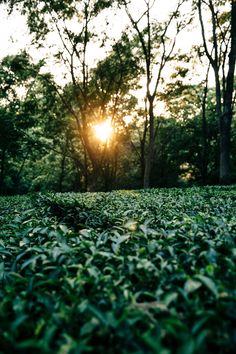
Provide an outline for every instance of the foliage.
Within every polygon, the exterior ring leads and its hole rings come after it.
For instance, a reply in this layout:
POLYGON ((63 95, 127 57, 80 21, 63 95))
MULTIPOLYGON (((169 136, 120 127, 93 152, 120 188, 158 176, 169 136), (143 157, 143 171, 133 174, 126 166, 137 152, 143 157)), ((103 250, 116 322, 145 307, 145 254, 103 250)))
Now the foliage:
POLYGON ((1 353, 105 353, 169 353, 174 352, 183 354, 198 353, 232 353, 236 345, 235 332, 236 314, 235 310, 236 242, 236 186, 181 189, 157 189, 134 191, 116 191, 109 193, 90 193, 44 194, 20 197, 0 197, 0 210, 1 233, 0 240, 0 317, 1 329, 0 333, 1 353))
MULTIPOLYGON (((182 31, 191 30, 193 18, 196 17, 197 5, 202 5, 204 24, 211 16, 211 10, 215 8, 214 14, 217 39, 212 38, 213 33, 207 31, 206 38, 210 55, 212 45, 220 57, 216 62, 219 73, 219 87, 226 88, 228 60, 232 34, 230 30, 230 1, 214 1, 180 0, 173 2, 173 11, 164 16, 164 11, 160 11, 161 2, 148 0, 137 2, 133 1, 89 0, 52 0, 1 0, 0 4, 5 3, 10 13, 16 11, 24 15, 32 36, 32 44, 45 49, 50 56, 35 64, 25 51, 15 56, 8 56, 1 61, 0 70, 0 194, 9 194, 39 191, 108 191, 114 188, 138 188, 142 186, 163 187, 177 186, 183 183, 208 184, 217 184, 220 168, 221 134, 216 120, 217 96, 214 88, 208 88, 208 70, 204 58, 207 49, 197 45, 185 53, 180 44, 182 31), (111 120, 113 132, 108 144, 96 139, 93 127, 107 119, 111 120), (52 81, 52 74, 42 74, 43 64, 56 65, 52 70, 57 77, 58 86, 52 81), (120 24, 116 35, 117 22, 121 16, 127 16, 127 27, 120 24), (59 38, 50 48, 51 38, 59 38), (195 84, 198 78, 204 82, 195 84), (189 12, 192 3, 193 13, 189 12), (163 18, 158 16, 163 13, 163 18)), ((232 119, 232 132, 228 137, 232 183, 236 180, 234 119, 232 119)), ((227 99, 222 90, 222 102, 227 99)))
POLYGON ((2 59, 0 66, 0 167, 0 192, 4 194, 13 192, 17 193, 29 190, 30 186, 34 178, 27 179, 27 175, 31 175, 30 166, 31 162, 42 158, 45 154, 51 148, 55 141, 60 140, 60 136, 65 134, 65 111, 59 103, 55 85, 50 74, 40 72, 43 67, 43 60, 35 64, 30 57, 25 51, 17 55, 8 56, 2 59), (25 175, 25 169, 27 169, 27 173, 25 175))

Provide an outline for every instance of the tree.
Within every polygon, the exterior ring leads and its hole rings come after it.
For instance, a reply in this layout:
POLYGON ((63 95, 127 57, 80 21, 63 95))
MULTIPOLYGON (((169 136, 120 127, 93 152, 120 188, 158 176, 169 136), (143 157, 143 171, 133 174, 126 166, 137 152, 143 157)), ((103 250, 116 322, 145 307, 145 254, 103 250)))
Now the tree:
MULTIPOLYGON (((92 126, 103 119, 111 118, 114 125, 120 123, 121 118, 117 108, 121 111, 121 103, 130 88, 138 76, 137 66, 133 60, 129 42, 124 34, 118 42, 111 47, 111 52, 106 59, 92 63, 89 56, 91 45, 100 41, 101 47, 107 39, 105 33, 102 39, 98 39, 93 21, 103 10, 111 5, 113 1, 89 0, 83 0, 79 2, 71 0, 66 2, 59 0, 51 2, 43 0, 29 2, 25 0, 17 1, 9 1, 11 6, 21 3, 23 13, 27 14, 29 28, 34 35, 35 41, 40 45, 49 32, 57 33, 61 42, 60 49, 56 54, 56 59, 67 69, 67 77, 70 81, 64 91, 58 88, 58 92, 66 109, 75 120, 77 132, 77 137, 80 141, 80 148, 83 152, 79 159, 77 154, 79 169, 83 171, 86 188, 93 189, 104 173, 104 163, 108 157, 108 149, 104 146, 98 151, 92 132, 92 126), (77 27, 73 26, 76 21, 77 27), (104 153, 107 155, 104 160, 104 153)), ((74 152, 78 149, 73 148, 74 152)))
POLYGON ((12 192, 19 193, 28 190, 33 181, 28 182, 24 175, 28 173, 30 169, 26 172, 27 168, 36 161, 45 156, 49 150, 53 149, 54 141, 60 140, 60 135, 64 134, 63 129, 66 125, 62 121, 62 116, 64 113, 59 105, 55 85, 50 74, 44 73, 40 73, 44 62, 33 63, 30 57, 25 51, 17 55, 8 56, 3 59, 0 64, 0 166, 0 185, 1 193, 12 192))
MULTIPOLYGON (((168 147, 173 140, 173 150, 166 155, 170 155, 174 165, 177 161, 180 167, 181 164, 185 174, 190 176, 189 169, 191 170, 192 180, 198 183, 204 184, 211 183, 217 183, 216 175, 219 168, 219 164, 216 157, 218 152, 218 143, 219 139, 217 129, 217 125, 214 118, 214 111, 215 99, 214 90, 208 86, 208 68, 206 68, 206 78, 198 84, 193 85, 188 74, 192 67, 192 63, 189 57, 185 55, 178 57, 176 69, 171 76, 171 82, 166 85, 166 90, 159 96, 165 103, 165 108, 167 119, 171 118, 169 126, 172 128, 174 137, 169 137, 166 143, 168 147), (174 120, 176 123, 176 129, 172 126, 174 120), (173 157, 175 150, 175 159, 173 157)), ((166 126, 163 121, 162 125, 167 132, 166 126)), ((162 126, 159 130, 163 130, 162 126)))
POLYGON ((87 105, 83 107, 84 101, 84 95, 80 92, 75 92, 74 83, 66 85, 65 94, 62 98, 67 106, 70 113, 75 119, 77 130, 77 143, 75 140, 74 153, 83 150, 84 158, 80 162, 82 161, 83 169, 87 182, 87 188, 91 190, 98 189, 110 189, 116 180, 118 156, 124 142, 127 137, 124 120, 123 118, 133 109, 137 101, 129 90, 136 87, 138 76, 138 66, 135 59, 131 54, 131 44, 124 33, 120 40, 115 43, 106 58, 98 62, 96 67, 91 69, 86 88, 87 105), (106 142, 99 142, 94 135, 94 128, 97 124, 102 123, 109 119, 113 129, 112 137, 106 142))
POLYGON ((35 101, 30 100, 30 92, 38 76, 42 63, 32 64, 29 57, 25 51, 20 54, 15 56, 8 56, 3 59, 0 64, 0 138, 0 192, 3 193, 5 191, 6 183, 5 179, 7 175, 7 168, 9 164, 9 158, 17 153, 19 157, 20 163, 18 171, 15 171, 15 179, 19 177, 24 165, 27 151, 21 154, 21 145, 25 137, 24 136, 25 130, 29 128, 33 123, 33 113, 26 109, 27 104, 32 111, 35 101), (21 96, 25 97, 24 104, 21 96))
POLYGON ((221 184, 229 184, 231 176, 230 169, 230 151, 231 127, 233 112, 234 72, 235 74, 236 48, 236 4, 235 0, 227 1, 227 2, 208 0, 197 0, 197 6, 202 34, 203 42, 205 53, 214 72, 215 80, 216 108, 215 109, 217 119, 219 123, 220 145, 220 164, 219 179, 221 184), (203 16, 203 7, 209 11, 211 18, 212 39, 208 40, 207 35, 207 31, 203 16), (231 7, 229 11, 222 9, 223 4, 226 4, 230 3, 231 7))
MULTIPOLYGON (((148 121, 148 142, 145 155, 145 163, 143 179, 143 187, 148 188, 150 184, 150 178, 153 161, 156 134, 155 129, 156 124, 155 123, 156 118, 154 110, 158 90, 162 82, 163 71, 168 61, 170 60, 175 47, 176 37, 178 34, 186 25, 184 20, 180 21, 178 20, 180 7, 184 2, 184 0, 178 2, 177 6, 174 12, 170 14, 169 19, 164 23, 159 23, 151 18, 151 10, 156 1, 144 0, 145 9, 141 16, 137 19, 135 19, 129 6, 130 2, 125 0, 120 0, 119 4, 124 6, 129 19, 137 36, 141 50, 141 54, 145 64, 145 69, 146 89, 145 100, 147 109, 148 121), (175 33, 170 40, 168 36, 168 31, 175 23, 175 33)), ((146 124, 143 137, 146 138, 146 124)))

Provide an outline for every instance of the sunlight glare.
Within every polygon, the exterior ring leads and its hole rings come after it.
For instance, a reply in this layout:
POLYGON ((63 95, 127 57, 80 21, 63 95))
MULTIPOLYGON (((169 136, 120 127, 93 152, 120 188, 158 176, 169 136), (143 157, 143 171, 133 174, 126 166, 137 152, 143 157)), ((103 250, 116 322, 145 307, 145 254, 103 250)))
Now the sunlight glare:
POLYGON ((112 125, 110 120, 107 120, 103 122, 94 126, 95 134, 98 139, 102 142, 105 143, 111 138, 113 131, 112 125))

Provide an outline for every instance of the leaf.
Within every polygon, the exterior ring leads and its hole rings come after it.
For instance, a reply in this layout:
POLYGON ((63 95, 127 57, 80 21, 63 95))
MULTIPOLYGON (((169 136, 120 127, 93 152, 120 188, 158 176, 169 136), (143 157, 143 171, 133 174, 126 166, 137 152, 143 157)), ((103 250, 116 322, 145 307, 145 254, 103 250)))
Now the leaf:
POLYGON ((59 227, 61 231, 65 234, 68 234, 69 230, 66 225, 60 224, 59 227))
POLYGON ((192 354, 196 353, 195 348, 195 343, 194 339, 190 337, 190 338, 185 339, 184 343, 180 348, 178 352, 178 354, 192 354))
POLYGON ((157 338, 150 333, 147 332, 143 334, 142 335, 141 337, 145 344, 151 349, 152 353, 159 354, 170 354, 171 352, 171 351, 163 347, 159 338, 157 338))
POLYGON ((81 328, 80 333, 81 336, 83 336, 87 335, 91 333, 98 327, 100 323, 98 319, 96 318, 92 318, 89 322, 85 323, 81 328))
POLYGON ((120 235, 117 233, 116 232, 117 236, 112 238, 113 242, 114 241, 111 246, 114 253, 117 254, 119 253, 121 243, 122 243, 128 240, 129 238, 130 240, 130 235, 120 235))
POLYGON ((27 320, 29 316, 25 314, 20 315, 19 317, 17 317, 15 321, 14 320, 11 326, 12 330, 14 331, 23 323, 27 320))
POLYGON ((87 268, 87 270, 90 276, 94 277, 97 282, 99 275, 99 271, 97 267, 93 266, 93 267, 91 266, 87 268))
POLYGON ((39 258, 43 258, 42 257, 41 255, 38 255, 34 256, 27 260, 22 264, 21 269, 22 270, 30 265, 33 269, 35 267, 36 263, 39 258))
POLYGON ((29 339, 22 341, 18 343, 16 343, 16 347, 20 349, 38 348, 40 348, 41 345, 39 341, 35 341, 37 340, 30 338, 32 339, 29 339))
POLYGON ((137 229, 137 221, 133 220, 129 220, 125 223, 124 227, 130 231, 136 231, 137 229))
POLYGON ((176 292, 170 292, 172 293, 167 293, 169 294, 165 295, 164 300, 164 302, 167 307, 178 298, 178 293, 176 292))
POLYGON ((205 285, 217 298, 218 294, 218 291, 216 286, 212 279, 211 278, 198 274, 200 275, 196 275, 195 278, 200 280, 204 286, 205 285))
POLYGON ((3 270, 5 269, 4 262, 1 262, 0 265, 0 280, 3 280, 5 275, 5 271, 3 270))
POLYGON ((119 235, 118 233, 117 237, 112 238, 112 239, 116 244, 120 244, 128 240, 129 238, 130 240, 130 235, 119 235))
POLYGON ((28 240, 25 236, 22 241, 21 239, 20 243, 19 241, 19 246, 22 247, 30 243, 29 238, 28 240))
POLYGON ((161 311, 168 311, 167 305, 163 303, 157 301, 153 301, 151 302, 137 303, 136 302, 134 306, 140 309, 147 310, 153 309, 157 309, 161 311))
POLYGON ((202 328, 208 320, 208 317, 206 316, 202 318, 201 318, 195 322, 194 326, 192 328, 192 332, 194 336, 199 330, 201 333, 202 329, 202 328))
POLYGON ((189 279, 185 282, 184 289, 187 293, 191 293, 195 291, 201 287, 202 283, 199 281, 191 279, 189 279))
POLYGON ((83 236, 90 238, 91 236, 91 230, 89 229, 83 229, 78 232, 83 236))
POLYGON ((73 350, 76 349, 77 345, 77 341, 72 338, 72 337, 67 334, 63 334, 63 337, 65 341, 60 347, 57 353, 60 354, 68 354, 72 353, 73 350))
POLYGON ((96 317, 100 322, 102 324, 106 326, 107 324, 107 320, 103 313, 98 309, 94 306, 90 304, 89 303, 88 308, 92 314, 94 314, 96 317))
POLYGON ((0 250, 0 254, 5 255, 12 256, 12 253, 4 248, 1 247, 0 250))

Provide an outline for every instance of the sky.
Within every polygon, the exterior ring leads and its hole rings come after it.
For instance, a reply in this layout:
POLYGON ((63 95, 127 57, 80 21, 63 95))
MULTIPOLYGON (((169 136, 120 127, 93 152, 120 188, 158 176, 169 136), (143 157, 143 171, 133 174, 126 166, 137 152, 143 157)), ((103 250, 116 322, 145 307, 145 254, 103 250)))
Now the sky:
POLYGON ((14 11, 13 15, 7 15, 6 5, 0 4, 0 17, 1 19, 0 23, 1 43, 1 49, 0 56, 1 58, 9 54, 15 54, 30 44, 30 38, 27 29, 26 22, 25 18, 14 11))
MULTIPOLYGON (((27 29, 26 18, 20 15, 17 11, 13 11, 12 15, 8 15, 5 5, 1 4, 0 7, 0 19, 1 46, 0 59, 9 54, 17 54, 21 50, 25 48, 36 61, 46 56, 50 57, 53 51, 58 49, 59 44, 57 35, 53 34, 49 36, 48 42, 54 46, 49 52, 43 49, 32 49, 31 42, 31 37, 27 29)), ((191 31, 184 31, 179 37, 177 43, 177 47, 182 50, 188 52, 193 44, 201 44, 201 32, 199 31, 199 27, 195 26, 191 31)), ((175 8, 177 0, 156 0, 157 7, 152 9, 152 12, 155 19, 163 20, 175 8)), ((125 27, 129 22, 125 12, 123 12, 110 21, 110 24, 107 30, 108 36, 116 38, 119 34, 121 29, 125 27)), ((59 81, 63 82, 62 70, 54 64, 51 57, 49 60, 49 70, 54 71, 54 74, 59 81)), ((94 53, 96 58, 104 57, 104 49, 93 46, 90 49, 89 57, 94 58, 94 53)), ((132 2, 138 6, 132 6, 132 15, 137 18, 142 9, 143 0, 136 0, 132 2)), ((98 18, 97 23, 95 22, 96 29, 102 30, 106 21, 98 18)), ((110 14, 109 10, 105 16, 109 19, 110 14)), ((184 8, 184 11, 188 11, 190 8, 184 8)))
MULTIPOLYGON (((5 5, 1 4, 0 7, 0 33, 2 34, 1 39, 1 47, 0 58, 1 58, 9 54, 15 54, 22 49, 26 48, 30 48, 31 37, 30 36, 27 29, 26 18, 20 15, 19 12, 15 11, 9 16, 5 5)), ((155 18, 161 20, 166 17, 170 11, 175 8, 176 0, 158 0, 156 8, 153 8, 153 14, 155 18)), ((128 21, 125 12, 112 22, 109 30, 111 35, 115 36, 119 33, 121 28, 126 26, 125 25, 128 21)), ((132 15, 137 16, 137 19, 141 8, 143 7, 134 6, 132 9, 132 15)), ((190 35, 189 38, 185 43, 186 45, 189 43, 190 35)), ((98 27, 102 27, 102 23, 98 23, 98 27)), ((139 0, 140 5, 145 2, 139 0)), ((35 52, 34 54, 36 57, 37 55, 35 52)))
MULTIPOLYGON (((27 29, 26 21, 25 17, 20 15, 19 12, 15 11, 10 15, 8 15, 6 5, 0 3, 0 33, 2 34, 1 43, 1 50, 0 57, 10 54, 14 54, 26 46, 30 44, 30 38, 27 29)), ((159 9, 159 5, 155 12, 154 10, 155 17, 161 19, 167 15, 174 7, 176 0, 168 0, 170 1, 163 0, 159 0, 158 3, 162 9, 160 13, 159 9)), ((113 22, 112 31, 115 33, 120 31, 121 25, 127 21, 125 13, 120 20, 113 22)), ((132 13, 135 14, 135 9, 138 14, 139 9, 135 6, 132 10, 132 13)), ((141 5, 142 0, 138 0, 141 5)))

